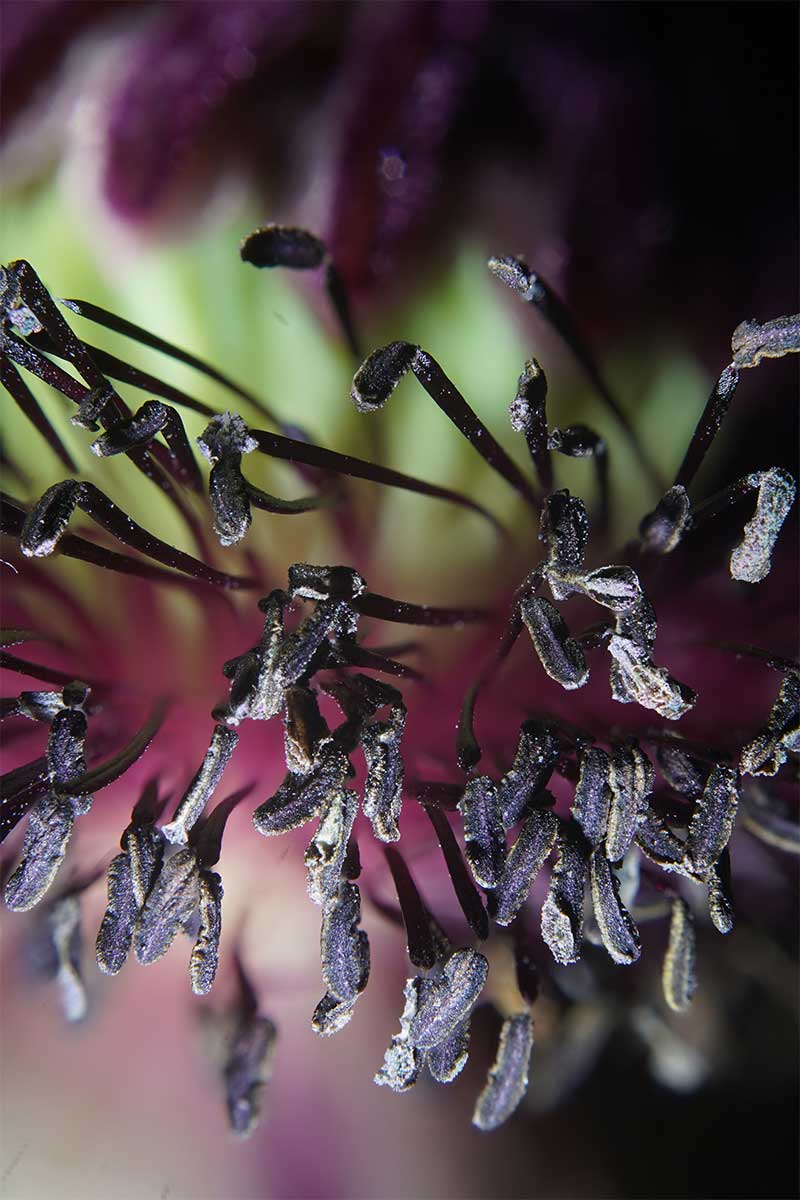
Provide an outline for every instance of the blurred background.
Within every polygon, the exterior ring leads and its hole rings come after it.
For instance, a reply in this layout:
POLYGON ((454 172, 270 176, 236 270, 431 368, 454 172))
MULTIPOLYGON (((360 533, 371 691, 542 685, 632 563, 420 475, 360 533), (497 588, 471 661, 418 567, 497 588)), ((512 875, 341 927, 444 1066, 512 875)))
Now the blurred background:
MULTIPOLYGON (((0 248, 3 262, 27 257, 55 293, 105 305, 225 369, 321 442, 469 492, 517 529, 523 509, 416 394, 365 424, 347 401, 354 363, 340 339, 318 279, 257 272, 239 262, 239 239, 267 220, 308 227, 325 239, 349 290, 366 349, 403 337, 431 350, 505 445, 516 444, 505 414, 523 361, 533 353, 545 364, 559 424, 586 419, 608 437, 613 457, 614 540, 628 538, 655 496, 559 340, 487 274, 486 254, 523 254, 571 307, 664 474, 674 472, 739 321, 798 309, 798 10, 792 3, 718 4, 176 2, 4 2, 1 9, 2 101, 0 248)), ((243 931, 263 1003, 282 1033, 262 1124, 246 1144, 231 1139, 178 952, 145 972, 128 963, 117 981, 90 975, 88 1020, 66 1028, 51 984, 33 979, 25 947, 35 938, 33 918, 3 914, 1 1191, 9 1197, 233 1198, 374 1197, 788 1197, 797 1194, 796 858, 737 832, 737 926, 728 939, 700 930, 701 988, 689 1015, 677 1019, 658 1007, 659 937, 623 983, 591 957, 541 997, 529 1099, 505 1129, 487 1137, 469 1125, 473 1103, 492 1058, 493 1016, 477 1013, 470 1064, 454 1084, 395 1096, 370 1082, 398 1021, 404 966, 400 934, 375 931, 372 977, 353 1022, 337 1039, 317 1039, 307 1026, 319 989, 316 912, 306 900, 300 855, 254 843, 247 812, 236 812, 223 856, 227 929, 243 931)), ((471 515, 400 494, 382 494, 366 521, 370 585, 413 601, 490 601, 513 578, 530 540, 498 564, 491 537, 471 515)), ((702 496, 758 465, 797 466, 797 368, 785 360, 744 378, 728 422, 703 471, 702 496)), ((29 501, 64 471, 9 403, 2 406, 3 457, 25 469, 9 489, 29 501)), ((56 397, 40 400, 90 479, 111 478, 140 522, 181 540, 179 524, 115 464, 94 475, 82 432, 68 427, 56 397)), ((278 579, 289 560, 324 561, 334 535, 311 520, 288 531, 274 521, 264 553, 278 579)), ((104 864, 116 843, 131 796, 119 790, 77 844, 83 865, 104 864)), ((794 628, 796 516, 773 630, 794 628)), ((161 359, 165 377, 221 407, 224 393, 161 359)), ((720 728, 733 719, 734 698, 714 681, 720 728)), ((95 928, 104 904, 102 882, 87 900, 86 930, 95 928)), ((84 585, 95 617, 109 607, 108 594, 84 585)), ((279 493, 287 475, 265 465, 262 485, 279 493)), ((154 370, 157 356, 126 346, 130 360, 154 370)), ((559 481, 585 480, 583 465, 569 463, 559 481)), ((91 329, 91 337, 119 353, 120 343, 91 329)), ((204 653, 182 629, 186 657, 204 653)), ((439 716, 450 753, 452 713, 439 716)))

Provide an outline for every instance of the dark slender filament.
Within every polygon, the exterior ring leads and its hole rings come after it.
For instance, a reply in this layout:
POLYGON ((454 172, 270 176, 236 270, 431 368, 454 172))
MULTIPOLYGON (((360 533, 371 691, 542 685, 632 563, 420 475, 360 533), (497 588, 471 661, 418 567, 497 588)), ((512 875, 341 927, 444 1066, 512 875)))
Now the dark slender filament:
POLYGON ((157 703, 153 712, 144 725, 125 746, 107 761, 92 769, 70 782, 69 791, 74 794, 94 793, 122 776, 146 750, 161 727, 166 711, 166 702, 162 700, 157 703))
POLYGON ((489 933, 488 917, 479 893, 472 881, 463 859, 460 848, 447 818, 441 808, 434 805, 423 805, 436 833, 455 892, 465 917, 476 936, 483 940, 487 938, 489 933))
POLYGON ((459 626, 465 623, 487 620, 490 614, 485 609, 472 609, 442 608, 399 601, 374 593, 363 593, 353 600, 353 607, 364 616, 400 623, 429 626, 459 626))
POLYGON ((77 469, 73 459, 44 413, 35 397, 10 361, 3 356, 0 360, 0 380, 26 417, 42 436, 70 473, 74 473, 77 469))
POLYGON ((386 845, 384 851, 395 885, 406 931, 409 957, 413 964, 424 969, 430 969, 436 961, 436 952, 432 934, 429 914, 419 894, 412 876, 401 854, 392 846, 386 845))
POLYGON ((477 513, 489 521, 498 532, 505 533, 502 526, 492 514, 475 502, 453 490, 428 483, 405 474, 349 455, 339 453, 317 445, 265 431, 250 429, 249 433, 258 443, 258 450, 266 455, 294 463, 313 467, 354 478, 358 478, 435 498, 446 500, 477 513))

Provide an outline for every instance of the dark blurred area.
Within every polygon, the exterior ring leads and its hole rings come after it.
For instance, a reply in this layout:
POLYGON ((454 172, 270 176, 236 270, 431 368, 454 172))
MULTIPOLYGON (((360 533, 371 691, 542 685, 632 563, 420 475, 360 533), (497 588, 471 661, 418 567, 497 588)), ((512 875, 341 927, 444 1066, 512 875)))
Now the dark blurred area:
POLYGON ((203 202, 214 181, 229 167, 242 168, 269 199, 269 212, 292 215, 308 192, 323 191, 314 211, 350 285, 368 302, 437 267, 466 225, 491 238, 498 252, 527 252, 599 336, 626 336, 631 325, 668 323, 687 333, 704 357, 712 356, 744 314, 764 317, 792 308, 797 292, 797 7, 791 4, 371 3, 81 3, 50 0, 32 4, 10 2, 3 5, 3 125, 7 139, 30 110, 47 105, 60 69, 83 38, 115 37, 124 49, 111 72, 100 128, 101 184, 107 203, 125 220, 145 227, 164 220, 183 225, 187 206, 203 202))

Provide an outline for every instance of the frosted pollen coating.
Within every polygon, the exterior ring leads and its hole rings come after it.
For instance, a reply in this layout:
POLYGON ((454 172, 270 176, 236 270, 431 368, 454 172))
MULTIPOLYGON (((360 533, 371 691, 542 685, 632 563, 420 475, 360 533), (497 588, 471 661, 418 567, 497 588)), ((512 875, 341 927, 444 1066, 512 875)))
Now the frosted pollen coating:
POLYGON ((197 938, 191 954, 189 968, 191 986, 194 993, 198 995, 206 995, 212 987, 218 966, 221 931, 221 907, 223 895, 223 887, 218 873, 201 868, 198 877, 200 923, 197 938))
POLYGON ((488 973, 488 962, 482 954, 470 948, 456 950, 444 966, 442 974, 438 979, 430 981, 421 998, 418 1010, 410 1025, 410 1037, 418 1050, 430 1050, 450 1036, 456 1028, 471 1012, 485 983, 488 973))
POLYGON ((687 845, 687 860, 696 873, 702 875, 716 863, 728 843, 732 833, 738 807, 739 795, 739 778, 737 769, 718 764, 712 770, 702 796, 697 803, 688 828, 687 845))
POLYGON ((567 625, 560 613, 553 604, 541 597, 527 597, 520 605, 522 618, 532 640, 538 657, 547 674, 568 691, 582 686, 588 681, 589 672, 585 657, 579 643, 570 637, 567 625))
POLYGON ((653 787, 654 771, 650 761, 637 745, 625 745, 617 748, 611 758, 609 780, 611 799, 605 843, 606 855, 611 862, 618 862, 623 858, 632 844, 640 818, 653 787))
POLYGON ((75 809, 70 799, 47 795, 36 802, 30 810, 19 864, 6 883, 4 896, 7 909, 17 912, 26 911, 38 903, 51 885, 64 859, 74 823, 75 809))
POLYGON ((687 1011, 697 987, 697 982, 695 970, 696 942, 693 917, 688 905, 682 898, 675 898, 672 902, 668 945, 663 962, 662 979, 665 1000, 673 1011, 680 1013, 687 1011))
POLYGON ((498 793, 503 825, 507 829, 516 824, 522 816, 528 802, 545 787, 559 758, 560 750, 558 738, 547 725, 536 721, 527 721, 521 726, 518 744, 512 765, 502 777, 498 785, 498 793))
POLYGON ((107 906, 96 939, 96 958, 99 968, 104 974, 113 975, 120 971, 130 950, 134 928, 140 909, 133 894, 131 863, 126 852, 117 855, 110 863, 107 875, 107 906))
POLYGON ((772 707, 767 723, 743 749, 740 758, 740 769, 744 774, 774 776, 786 759, 788 751, 800 751, 800 672, 794 670, 787 673, 781 683, 778 695, 772 707))
POLYGON ((371 822, 375 836, 382 841, 391 843, 400 839, 398 821, 401 809, 404 777, 404 769, 400 749, 402 728, 391 722, 374 722, 364 730, 361 741, 367 768, 364 790, 363 812, 371 822))
POLYGON ((425 1061, 432 1077, 438 1082, 444 1084, 452 1082, 464 1068, 468 1059, 470 1039, 469 1018, 463 1022, 441 1043, 429 1051, 425 1061))
POLYGON ((366 985, 369 973, 369 944, 366 933, 358 928, 361 916, 360 889, 354 884, 343 880, 336 895, 324 905, 320 942, 323 979, 330 995, 340 1002, 351 1003, 366 985))
POLYGON ((348 1001, 341 1000, 327 992, 315 1007, 311 1023, 312 1030, 321 1036, 331 1036, 344 1028, 351 1018, 355 1007, 355 999, 348 1001))
POLYGON ((671 720, 678 720, 695 705, 696 699, 694 693, 684 688, 670 674, 666 668, 656 666, 632 639, 615 635, 608 640, 608 649, 614 661, 611 672, 611 689, 613 698, 619 702, 626 703, 634 702, 671 720))
POLYGON ((91 443, 89 448, 92 453, 99 457, 108 457, 127 452, 129 449, 148 444, 165 426, 169 418, 168 407, 159 400, 146 401, 129 419, 120 422, 114 426, 113 430, 106 431, 91 443))
POLYGON ((593 852, 591 859, 591 888, 594 911, 603 944, 614 962, 620 965, 630 965, 640 957, 641 947, 638 931, 620 899, 618 882, 605 855, 598 849, 593 852))
POLYGON ((400 1033, 393 1036, 389 1047, 386 1051, 383 1064, 373 1079, 380 1086, 387 1086, 397 1093, 406 1091, 415 1084, 423 1061, 423 1055, 416 1047, 411 1036, 411 1027, 418 1014, 421 996, 425 982, 421 977, 414 977, 407 980, 404 989, 404 1006, 400 1021, 400 1033))
POLYGON ((636 843, 646 856, 666 872, 675 872, 686 873, 684 844, 667 826, 649 803, 645 802, 636 831, 636 843))
POLYGON ((495 887, 492 906, 495 910, 494 918, 499 925, 509 925, 527 898, 533 881, 549 855, 557 836, 558 820, 550 809, 535 809, 526 819, 512 848, 508 855, 501 875, 495 887))
POLYGON ((549 890, 541 911, 541 925, 542 935, 557 963, 565 965, 578 961, 583 931, 583 918, 588 849, 588 844, 576 830, 565 827, 558 832, 558 845, 559 857, 551 873, 549 890))
POLYGON ((503 1023, 496 1058, 487 1078, 487 1082, 477 1101, 472 1120, 475 1126, 484 1131, 496 1129, 508 1119, 518 1106, 527 1091, 529 1066, 534 1036, 533 1020, 529 1012, 523 1012, 507 1018, 503 1023))
POLYGON ((396 341, 372 352, 355 374, 351 390, 351 397, 359 412, 369 413, 383 407, 402 378, 411 368, 419 351, 419 347, 403 341, 396 341))
POLYGON ((790 353, 800 351, 800 314, 789 316, 782 316, 761 324, 753 320, 745 320, 735 329, 731 339, 731 346, 733 357, 733 365, 739 369, 757 367, 763 358, 780 358, 790 353))
POLYGON ((747 477, 747 484, 758 491, 754 516, 744 527, 742 542, 733 550, 730 559, 730 571, 733 578, 744 582, 758 583, 769 574, 772 554, 778 535, 795 499, 796 491, 795 481, 789 473, 779 468, 771 468, 765 471, 754 473, 747 477))
POLYGON ((358 808, 358 795, 351 789, 341 787, 334 790, 326 800, 318 828, 305 853, 305 862, 307 869, 307 892, 314 902, 321 905, 337 894, 348 843, 358 808))
POLYGON ((466 856, 475 879, 482 887, 491 888, 496 885, 502 873, 506 856, 506 845, 499 799, 496 786, 488 776, 480 776, 469 781, 458 805, 464 827, 466 856))
POLYGON ((45 557, 52 554, 65 532, 74 511, 83 498, 85 489, 81 482, 71 479, 49 487, 26 516, 20 535, 20 549, 25 557, 45 557))
POLYGON ((574 794, 574 803, 571 810, 589 842, 594 846, 603 841, 607 830, 611 795, 609 780, 611 765, 608 754, 599 747, 588 747, 580 757, 579 775, 574 794))
POLYGON ((203 763, 180 802, 170 823, 164 826, 162 831, 167 840, 176 844, 186 844, 190 830, 199 818, 214 792, 238 742, 238 733, 221 725, 217 725, 214 730, 203 763))
POLYGON ((199 869, 195 850, 188 846, 179 850, 164 862, 153 888, 139 916, 134 933, 134 950, 138 962, 144 966, 154 962, 165 954, 180 930, 195 916, 200 900, 199 869))
POLYGON ((302 826, 319 814, 329 797, 342 788, 348 771, 348 758, 341 749, 327 742, 321 749, 315 767, 306 773, 289 771, 275 794, 256 809, 253 815, 254 827, 265 836, 274 836, 302 826))
POLYGON ((511 256, 493 257, 489 258, 487 265, 490 271, 503 283, 518 294, 523 301, 536 303, 545 297, 545 290, 534 272, 520 259, 511 256))

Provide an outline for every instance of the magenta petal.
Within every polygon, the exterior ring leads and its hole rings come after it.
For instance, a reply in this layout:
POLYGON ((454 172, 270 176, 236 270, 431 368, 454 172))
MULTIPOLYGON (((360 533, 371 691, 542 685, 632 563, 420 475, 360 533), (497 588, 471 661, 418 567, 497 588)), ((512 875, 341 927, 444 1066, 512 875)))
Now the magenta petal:
POLYGON ((127 72, 112 103, 106 133, 104 188, 107 198, 120 215, 139 220, 149 218, 165 203, 179 176, 192 162, 220 112, 238 97, 264 62, 283 53, 305 28, 312 14, 307 4, 290 0, 273 0, 264 4, 232 3, 182 3, 168 6, 145 30, 127 58, 127 72))
POLYGON ((479 41, 487 16, 483 3, 460 4, 394 3, 367 6, 359 12, 351 36, 351 51, 342 69, 346 107, 340 123, 340 139, 334 162, 332 210, 326 242, 345 280, 356 293, 370 290, 395 270, 404 244, 432 209, 441 181, 442 153, 468 86, 476 73, 479 41))

